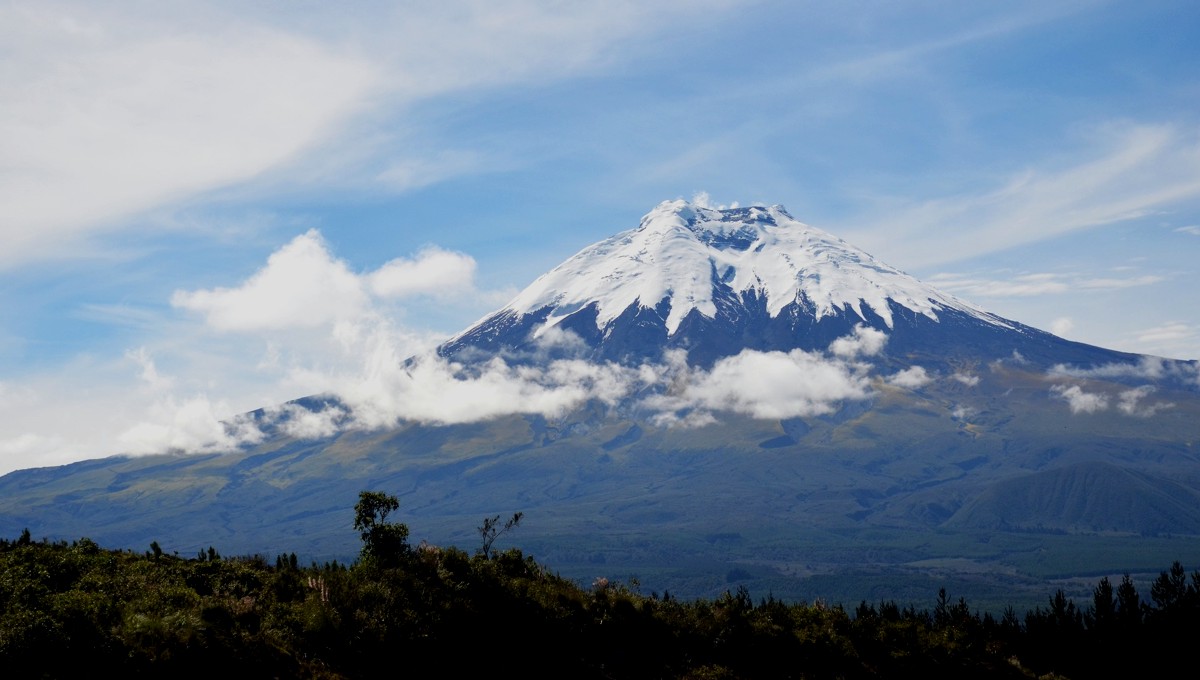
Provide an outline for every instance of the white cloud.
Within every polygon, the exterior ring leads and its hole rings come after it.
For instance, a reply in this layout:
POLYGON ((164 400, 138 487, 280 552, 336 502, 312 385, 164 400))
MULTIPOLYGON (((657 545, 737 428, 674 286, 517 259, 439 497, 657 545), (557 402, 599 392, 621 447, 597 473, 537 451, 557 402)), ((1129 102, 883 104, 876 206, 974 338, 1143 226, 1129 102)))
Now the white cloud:
POLYGON ((390 161, 389 165, 375 176, 376 181, 394 191, 404 191, 429 186, 450 178, 478 171, 484 168, 486 161, 476 153, 441 150, 429 157, 414 156, 390 161))
POLYGON ((1123 363, 1110 363, 1088 368, 1077 367, 1061 364, 1053 366, 1047 373, 1052 377, 1097 378, 1138 378, 1156 380, 1170 378, 1200 385, 1200 363, 1177 361, 1151 356, 1141 356, 1137 362, 1123 363))
POLYGON ((306 408, 296 403, 288 403, 266 410, 266 416, 278 425, 286 435, 300 439, 317 439, 331 436, 337 433, 345 424, 349 414, 345 409, 335 406, 327 406, 317 411, 306 408))
POLYGON ((1190 225, 1181 227, 1174 229, 1175 232, 1190 234, 1196 236, 1200 236, 1200 225, 1190 225))
POLYGON ((928 374, 925 368, 920 366, 913 366, 896 373, 885 380, 890 384, 911 389, 917 389, 930 383, 933 379, 928 374))
POLYGON ((1190 325, 1180 322, 1170 322, 1153 328, 1143 330, 1138 333, 1137 338, 1139 342, 1148 343, 1156 343, 1166 341, 1174 341, 1189 338, 1195 335, 1196 331, 1190 325))
MULTIPOLYGON (((1138 417, 1149 417, 1163 410, 1170 408, 1174 405, 1166 402, 1144 403, 1145 399, 1156 391, 1156 387, 1152 385, 1145 385, 1135 388, 1121 391, 1117 396, 1115 407, 1123 414, 1138 417)), ((1067 401, 1073 414, 1101 412, 1108 409, 1110 405, 1110 397, 1106 394, 1085 392, 1079 385, 1056 385, 1051 388, 1052 393, 1067 401)))
POLYGON ((372 312, 371 294, 384 298, 399 298, 422 294, 440 297, 474 295, 475 262, 470 256, 429 246, 410 259, 396 258, 364 276, 352 272, 346 263, 334 257, 318 231, 310 230, 284 246, 270 256, 266 265, 238 287, 191 291, 176 291, 171 300, 173 306, 204 314, 207 322, 212 328, 222 331, 247 332, 316 327, 339 323, 342 334, 355 328, 353 322, 372 312))
POLYGON ((403 297, 420 294, 439 295, 469 291, 472 286, 476 268, 475 260, 468 255, 441 249, 435 246, 429 246, 422 250, 413 259, 397 258, 386 263, 368 277, 372 292, 381 297, 403 297))
POLYGON ((576 333, 556 325, 541 329, 534 341, 536 347, 543 351, 552 351, 556 350, 578 355, 586 351, 588 347, 585 341, 576 333))
POLYGON ((0 440, 0 472, 7 472, 11 467, 3 463, 12 460, 17 460, 38 454, 46 450, 60 448, 64 442, 61 438, 45 436, 37 433, 26 432, 8 439, 0 440))
POLYGON ((956 372, 952 376, 953 379, 969 387, 975 387, 980 381, 979 376, 960 372, 956 372))
POLYGON ((1163 356, 1184 357, 1193 359, 1200 358, 1200 327, 1179 321, 1169 321, 1160 325, 1132 333, 1138 345, 1143 351, 1163 356))
POLYGON ((1027 273, 1004 278, 987 278, 940 272, 929 279, 932 284, 951 293, 967 298, 993 298, 1032 297, 1046 295, 1072 293, 1082 290, 1097 291, 1108 291, 1150 285, 1163 281, 1164 277, 1156 275, 1131 276, 1126 278, 1089 276, 1078 274, 1048 273, 1027 273))
POLYGON ((1125 279, 1110 277, 1083 278, 1077 281, 1072 285, 1085 289, 1101 291, 1105 291, 1149 285, 1161 282, 1165 278, 1155 275, 1145 275, 1125 279))
POLYGON ((151 407, 148 420, 138 422, 120 435, 117 440, 122 452, 136 455, 166 452, 206 453, 230 451, 239 445, 260 442, 263 436, 253 421, 245 416, 228 417, 229 408, 227 404, 213 403, 205 395, 197 395, 180 402, 170 395, 151 407))
MULTIPOLYGON (((174 306, 196 314, 139 318, 139 345, 107 360, 86 355, 56 370, 0 385, 0 407, 7 416, 0 424, 0 471, 118 453, 141 454, 169 450, 224 451, 255 440, 260 435, 251 422, 239 420, 237 414, 336 388, 369 401, 371 390, 347 386, 388 385, 378 376, 396 372, 406 358, 442 341, 442 336, 408 330, 393 323, 398 296, 426 293, 472 299, 490 294, 475 290, 470 278, 475 266, 469 257, 431 247, 411 258, 392 261, 374 272, 356 273, 331 254, 317 231, 300 235, 271 255, 261 269, 234 287, 175 292, 174 306)), ((285 433, 304 438, 324 436, 353 421, 334 412, 311 414, 284 407, 278 424, 285 433)))
POLYGON ((126 358, 138 364, 141 368, 140 378, 151 390, 162 391, 170 389, 172 382, 169 377, 161 376, 152 357, 145 347, 140 348, 126 352, 126 358))
POLYGON ((1056 385, 1051 388, 1051 392, 1067 401, 1072 414, 1089 414, 1104 410, 1108 407, 1108 398, 1104 394, 1084 392, 1081 387, 1076 385, 1068 386, 1056 385))
POLYGON ((837 359, 829 359, 819 354, 796 350, 786 353, 745 350, 739 354, 716 361, 711 371, 692 369, 675 375, 666 393, 649 397, 644 402, 651 408, 659 411, 686 413, 692 410, 729 411, 764 419, 773 419, 819 415, 834 412, 841 401, 866 399, 870 394, 868 380, 861 368, 837 359))
POLYGON ((691 202, 699 207, 703 208, 723 210, 729 208, 739 208, 739 202, 735 201, 728 205, 724 204, 714 203, 710 195, 707 191, 698 191, 691 197, 691 202))
POLYGON ((367 299, 360 278, 350 271, 344 262, 333 259, 319 233, 313 230, 296 238, 269 257, 266 266, 237 288, 221 288, 191 292, 177 291, 170 300, 174 306, 205 314, 208 324, 221 331, 251 331, 319 326, 359 316, 367 305, 367 299))
POLYGON ((830 352, 836 356, 849 359, 859 356, 869 357, 877 355, 883 348, 887 341, 887 335, 883 332, 861 324, 855 327, 852 335, 836 339, 829 346, 830 352))
POLYGON ((249 179, 292 158, 352 113, 379 77, 371 62, 339 53, 312 40, 259 25, 224 20, 203 11, 181 11, 181 17, 106 5, 39 3, 0 8, 0 42, 6 55, 0 73, 4 96, 0 97, 0 201, 6 208, 0 220, 0 267, 78 249, 77 241, 92 232, 113 228, 114 220, 189 195, 249 179))
POLYGON ((95 255, 100 234, 135 228, 128 218, 157 209, 169 209, 216 189, 245 194, 313 187, 404 191, 489 167, 495 163, 471 149, 448 149, 419 143, 425 133, 411 112, 419 104, 449 93, 526 82, 543 84, 565 77, 602 70, 637 53, 637 38, 699 20, 737 4, 734 0, 647 3, 627 2, 547 4, 539 1, 443 3, 364 4, 353 11, 310 4, 300 12, 232 3, 109 3, 49 2, 4 5, 0 10, 0 172, 6 180, 0 185, 0 269, 48 257, 95 255))
MULTIPOLYGON (((1200 135, 1196 131, 1168 125, 1114 123, 1096 128, 1087 145, 1096 150, 1090 158, 1065 167, 1029 169, 1015 174, 1002 186, 989 192, 930 200, 906 207, 890 205, 876 225, 846 230, 850 240, 872 252, 889 252, 888 259, 907 268, 957 261, 1055 237, 1073 231, 1133 219, 1161 210, 1178 202, 1200 196, 1200 135)), ((1005 290, 1004 295, 1034 294, 1033 290, 1057 292, 1058 281, 1034 281, 1005 290)))
POLYGON ((350 427, 369 429, 391 426, 403 420, 441 424, 474 422, 511 414, 539 414, 549 417, 557 417, 593 398, 611 404, 628 394, 639 382, 643 374, 636 370, 611 364, 598 364, 577 360, 560 360, 543 367, 510 366, 500 359, 494 359, 476 372, 431 355, 424 355, 409 363, 371 361, 366 374, 346 377, 332 392, 350 409, 350 427))
POLYGON ((951 411, 952 418, 956 420, 965 420, 976 414, 976 410, 970 407, 961 405, 955 405, 951 411))
POLYGON ((1066 337, 1074 327, 1074 323, 1072 319, 1068 317, 1058 317, 1051 322, 1050 329, 1052 333, 1061 337, 1066 337))
MULTIPOLYGON (((866 366, 799 350, 790 353, 745 351, 717 362, 710 371, 688 367, 684 351, 671 352, 663 363, 631 367, 566 358, 541 365, 510 365, 500 358, 472 367, 451 363, 429 352, 408 359, 402 338, 382 321, 345 340, 343 353, 357 358, 357 363, 339 368, 301 367, 292 373, 296 382, 323 384, 339 404, 311 411, 293 403, 267 410, 267 418, 290 436, 309 438, 328 436, 346 429, 376 429, 407 421, 441 424, 472 422, 513 414, 537 414, 557 418, 591 400, 612 405, 650 388, 652 394, 640 400, 653 423, 692 426, 714 422, 713 412, 726 411, 771 419, 830 413, 843 401, 869 397, 866 366)), ((216 451, 255 441, 262 435, 251 421, 234 419, 235 428, 223 427, 213 415, 220 409, 199 398, 178 404, 168 397, 155 404, 155 418, 130 429, 120 439, 130 452, 139 453, 190 446, 196 451, 216 451)))
POLYGON ((1163 402, 1159 402, 1142 406, 1141 401, 1157 389, 1151 385, 1145 385, 1137 388, 1121 392, 1118 396, 1117 407, 1123 414, 1140 417, 1149 417, 1162 410, 1170 408, 1174 405, 1163 402))

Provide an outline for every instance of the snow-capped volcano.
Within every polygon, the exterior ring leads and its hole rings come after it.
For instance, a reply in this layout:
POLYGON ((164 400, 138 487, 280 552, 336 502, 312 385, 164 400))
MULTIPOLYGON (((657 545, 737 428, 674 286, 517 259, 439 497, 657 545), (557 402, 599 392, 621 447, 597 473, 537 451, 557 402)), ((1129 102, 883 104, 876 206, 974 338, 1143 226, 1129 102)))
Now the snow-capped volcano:
POLYGON ((967 345, 1007 355, 1050 342, 1073 345, 1042 332, 996 316, 923 283, 826 232, 795 220, 782 206, 712 209, 679 200, 663 202, 642 218, 639 226, 587 247, 532 283, 506 306, 447 342, 441 354, 461 359, 480 349, 486 354, 513 353, 560 341, 563 335, 552 330, 568 331, 582 338, 593 358, 621 361, 645 359, 677 346, 688 350, 691 362, 705 364, 743 349, 778 350, 822 348, 860 323, 888 333, 904 349, 914 350, 932 341, 929 332, 939 328, 936 344, 945 350, 967 345))
POLYGON ((777 317, 789 304, 799 304, 819 319, 851 310, 865 321, 869 309, 891 327, 893 322, 888 300, 936 321, 938 310, 951 307, 990 323, 1004 324, 999 319, 927 286, 828 233, 795 220, 782 206, 709 209, 680 200, 663 202, 643 218, 639 227, 588 247, 534 282, 503 310, 524 316, 549 307, 552 311, 535 336, 587 305, 597 304, 597 325, 603 328, 633 304, 654 309, 664 300, 670 302, 665 324, 669 336, 675 334, 684 318, 694 310, 710 319, 717 316, 722 291, 763 298, 769 317, 777 317))

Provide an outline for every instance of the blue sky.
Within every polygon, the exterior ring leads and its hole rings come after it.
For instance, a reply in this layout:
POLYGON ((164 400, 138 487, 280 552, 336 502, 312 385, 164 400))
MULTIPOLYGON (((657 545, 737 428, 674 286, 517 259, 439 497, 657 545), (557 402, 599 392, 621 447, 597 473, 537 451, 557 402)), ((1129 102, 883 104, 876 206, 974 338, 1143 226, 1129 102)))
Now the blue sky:
POLYGON ((1184 359, 1200 357, 1200 42, 1200 7, 1193 2, 714 2, 356 2, 353 11, 323 3, 98 3, 16 2, 0 6, 0 447, 0 471, 128 451, 143 452, 200 441, 219 418, 341 384, 368 384, 381 362, 424 349, 502 304, 535 277, 594 241, 631 227, 660 200, 706 195, 713 204, 783 203, 796 218, 841 236, 887 262, 996 313, 1094 345, 1184 359))

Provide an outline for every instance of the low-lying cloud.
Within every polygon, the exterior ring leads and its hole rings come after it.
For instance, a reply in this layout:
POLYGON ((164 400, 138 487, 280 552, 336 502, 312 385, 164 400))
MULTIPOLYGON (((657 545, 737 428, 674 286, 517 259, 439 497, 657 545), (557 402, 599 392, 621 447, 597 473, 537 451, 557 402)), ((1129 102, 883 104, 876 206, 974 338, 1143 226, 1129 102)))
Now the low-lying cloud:
POLYGON ((1101 393, 1087 393, 1078 385, 1065 386, 1056 385, 1051 388, 1051 392, 1057 396, 1067 401, 1072 414, 1089 414, 1108 409, 1108 397, 1101 393))
POLYGON ((1145 385, 1118 392, 1114 398, 1106 393, 1085 391, 1080 385, 1056 385, 1051 388, 1052 394, 1066 401, 1073 414, 1089 414, 1105 411, 1114 406, 1119 413, 1129 416, 1146 418, 1175 406, 1171 403, 1162 401, 1147 403, 1146 398, 1158 389, 1152 385, 1145 385))
POLYGON ((1171 360, 1152 356, 1142 355, 1137 362, 1121 363, 1110 363, 1092 367, 1079 367, 1063 364, 1054 365, 1048 373, 1053 378, 1141 379, 1156 380, 1170 379, 1179 381, 1187 385, 1200 386, 1200 362, 1171 360))
POLYGON ((836 351, 831 344, 831 356, 797 350, 785 353, 745 350, 737 355, 719 360, 711 370, 681 367, 665 371, 670 378, 669 390, 644 399, 643 404, 655 413, 655 422, 662 424, 686 423, 686 417, 696 418, 696 412, 728 411, 763 419, 779 419, 827 414, 835 411, 842 401, 866 399, 870 394, 867 367, 838 358, 839 351, 844 351, 844 345, 836 351))
POLYGON ((1142 417, 1149 417, 1162 410, 1172 408, 1173 404, 1161 402, 1150 404, 1142 404, 1143 399, 1157 390, 1153 385, 1145 385, 1134 389, 1121 392, 1118 397, 1117 404, 1118 410, 1126 415, 1142 417))
POLYGON ((890 384, 910 389, 917 389, 931 383, 933 379, 923 366, 913 366, 896 373, 888 377, 886 381, 890 384))
MULTIPOLYGON (((833 343, 828 352, 764 352, 748 350, 716 362, 710 370, 689 366, 684 350, 669 351, 661 361, 632 366, 564 358, 540 364, 509 363, 498 357, 481 364, 467 365, 447 360, 431 350, 404 360, 401 346, 381 327, 360 337, 349 351, 359 352, 362 360, 356 372, 305 376, 305 380, 323 379, 331 388, 314 408, 295 401, 266 409, 258 419, 243 416, 223 420, 217 417, 218 406, 200 397, 180 403, 164 397, 152 420, 138 424, 120 436, 129 453, 141 454, 167 450, 205 452, 228 450, 261 441, 267 427, 300 439, 324 438, 345 430, 374 430, 408 422, 442 425, 483 421, 509 415, 534 414, 557 419, 591 401, 611 407, 626 403, 659 426, 695 426, 714 422, 717 412, 730 412, 762 419, 777 419, 827 414, 836 411, 843 402, 870 398, 870 364, 846 359, 883 348, 877 332, 860 330, 833 343)), ((153 362, 141 355, 143 371, 153 362)), ((572 338, 564 336, 556 342, 569 344, 572 338)))

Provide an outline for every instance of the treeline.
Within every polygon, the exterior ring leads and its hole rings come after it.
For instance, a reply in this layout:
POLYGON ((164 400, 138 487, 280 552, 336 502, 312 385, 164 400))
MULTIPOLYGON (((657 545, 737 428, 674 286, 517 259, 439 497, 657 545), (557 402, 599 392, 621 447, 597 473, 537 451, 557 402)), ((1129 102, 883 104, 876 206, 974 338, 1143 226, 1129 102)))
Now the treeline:
POLYGON ((213 547, 189 559, 163 553, 155 543, 145 554, 102 549, 89 539, 67 542, 32 541, 28 531, 16 540, 0 540, 0 665, 6 677, 78 677, 113 672, 135 675, 353 678, 387 674, 491 675, 502 669, 516 669, 525 677, 626 678, 949 677, 1106 677, 1160 673, 1194 657, 1186 642, 1200 626, 1200 571, 1189 576, 1178 562, 1153 583, 1148 601, 1141 598, 1128 577, 1115 587, 1105 578, 1096 586, 1093 601, 1081 606, 1057 592, 1046 605, 1020 617, 1010 609, 997 619, 941 594, 930 610, 862 603, 856 609, 751 598, 743 588, 713 600, 684 601, 601 579, 585 587, 557 576, 518 550, 494 551, 493 541, 520 522, 520 514, 502 524, 494 517, 480 527, 481 546, 473 555, 456 548, 410 547, 407 526, 386 521, 397 505, 391 496, 363 493, 354 522, 364 542, 361 556, 352 564, 299 565, 295 556, 223 558, 213 547))

